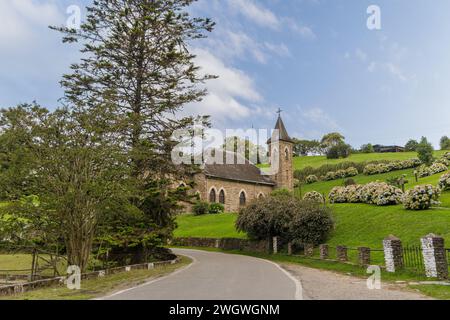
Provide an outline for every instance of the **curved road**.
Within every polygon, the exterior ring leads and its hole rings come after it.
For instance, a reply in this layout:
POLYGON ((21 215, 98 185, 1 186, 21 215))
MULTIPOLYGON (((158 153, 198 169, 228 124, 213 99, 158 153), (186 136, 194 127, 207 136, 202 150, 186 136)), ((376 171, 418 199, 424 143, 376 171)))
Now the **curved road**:
POLYGON ((381 290, 369 290, 364 279, 322 270, 312 269, 298 265, 282 264, 283 268, 272 262, 247 256, 183 249, 174 249, 175 254, 187 256, 193 259, 193 263, 169 275, 154 280, 137 287, 118 292, 102 299, 111 300, 291 300, 295 299, 316 300, 404 300, 429 299, 418 293, 394 284, 383 284, 381 290))
POLYGON ((119 292, 103 299, 109 300, 288 300, 301 299, 301 284, 285 270, 273 263, 265 260, 245 256, 181 249, 173 249, 176 254, 187 256, 193 259, 192 264, 163 278, 159 278, 137 287, 119 292))

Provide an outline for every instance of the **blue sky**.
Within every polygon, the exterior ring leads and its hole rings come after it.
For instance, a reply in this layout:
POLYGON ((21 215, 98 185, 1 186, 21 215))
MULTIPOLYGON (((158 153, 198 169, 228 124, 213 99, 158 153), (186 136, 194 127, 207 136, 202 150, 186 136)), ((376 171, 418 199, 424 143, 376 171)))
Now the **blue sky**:
MULTIPOLYGON (((425 1, 414 0, 200 0, 190 9, 194 15, 209 16, 217 22, 216 30, 207 39, 191 44, 192 50, 198 55, 197 60, 204 70, 221 76, 207 85, 210 93, 202 103, 188 106, 186 112, 211 114, 215 126, 219 128, 270 128, 274 125, 277 107, 284 109, 283 116, 291 136, 308 139, 319 138, 326 132, 341 131, 352 145, 359 146, 364 143, 403 144, 410 138, 419 138, 424 134, 437 146, 441 135, 450 135, 450 2, 446 0, 425 1), (371 31, 366 27, 367 7, 373 3, 381 8, 381 30, 371 31)), ((0 108, 34 100, 52 109, 63 94, 58 82, 70 64, 80 58, 76 48, 61 44, 60 36, 46 27, 50 24, 63 24, 67 18, 66 8, 73 4, 83 6, 91 2, 82 0, 7 0, 0 3, 0 108)))

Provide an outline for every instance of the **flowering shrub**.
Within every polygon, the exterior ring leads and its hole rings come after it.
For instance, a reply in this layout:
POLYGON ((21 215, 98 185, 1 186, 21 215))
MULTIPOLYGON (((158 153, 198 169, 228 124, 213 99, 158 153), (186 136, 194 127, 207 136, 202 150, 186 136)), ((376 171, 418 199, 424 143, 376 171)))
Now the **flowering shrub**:
POLYGON ((447 152, 443 157, 447 159, 448 160, 450 160, 450 152, 447 152))
POLYGON ((421 178, 429 176, 433 175, 432 174, 431 168, 425 165, 423 165, 419 167, 418 172, 418 176, 421 178))
POLYGON ((395 205, 401 203, 401 199, 403 194, 400 189, 385 183, 377 182, 373 182, 366 185, 352 185, 345 187, 336 187, 331 190, 329 197, 331 203, 361 203, 374 204, 379 206, 390 205, 395 205))
POLYGON ((403 192, 398 188, 383 182, 373 182, 366 185, 361 189, 360 194, 361 201, 368 204, 374 204, 379 206, 390 205, 395 205, 401 203, 401 199, 403 192))
POLYGON ((353 167, 351 167, 346 170, 345 169, 346 175, 345 177, 353 177, 358 175, 359 173, 357 169, 353 167))
POLYGON ((348 202, 347 200, 346 189, 349 187, 335 187, 330 191, 329 198, 330 203, 344 203, 348 202))
POLYGON ((428 167, 424 166, 426 165, 420 167, 419 170, 419 177, 425 177, 433 175, 439 173, 444 172, 448 170, 448 166, 445 165, 445 164, 438 162, 437 162, 428 167))
POLYGON ((314 191, 313 191, 305 194, 303 200, 316 202, 319 203, 325 203, 325 199, 323 195, 318 192, 314 191))
POLYGON ((404 195, 402 199, 405 209, 410 210, 424 210, 428 209, 433 205, 439 204, 440 189, 435 187, 431 185, 420 185, 422 186, 417 186, 413 189, 407 191, 404 195))
POLYGON ((442 190, 450 190, 450 173, 445 173, 447 174, 442 175, 439 181, 439 188, 442 190))
POLYGON ((323 178, 324 181, 329 181, 338 179, 338 178, 335 172, 328 172, 323 178))
POLYGON ((449 160, 444 157, 441 158, 435 161, 435 163, 439 163, 443 164, 448 167, 449 165, 450 167, 450 160, 449 160))
POLYGON ((343 178, 347 177, 347 173, 346 170, 339 170, 334 173, 334 174, 337 179, 343 178))
POLYGON ((396 161, 388 163, 376 164, 371 164, 367 165, 364 169, 364 174, 368 175, 372 175, 386 173, 393 171, 414 168, 420 165, 421 161, 418 159, 408 159, 410 160, 396 161))
POLYGON ((354 184, 356 185, 350 185, 346 187, 345 194, 346 198, 348 203, 360 203, 361 201, 361 191, 363 187, 363 185, 358 185, 354 184))
POLYGON ((318 177, 314 175, 309 175, 306 179, 306 183, 309 184, 311 184, 319 181, 318 177))

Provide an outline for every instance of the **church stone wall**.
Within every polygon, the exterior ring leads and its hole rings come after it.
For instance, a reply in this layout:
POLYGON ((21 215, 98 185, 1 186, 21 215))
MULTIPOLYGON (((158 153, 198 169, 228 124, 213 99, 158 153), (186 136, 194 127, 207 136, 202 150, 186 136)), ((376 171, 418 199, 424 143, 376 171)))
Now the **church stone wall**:
POLYGON ((240 204, 240 195, 243 190, 246 195, 246 204, 250 203, 252 200, 257 199, 260 195, 267 196, 273 191, 274 187, 269 185, 263 185, 234 181, 229 181, 224 179, 208 178, 203 174, 199 174, 194 177, 196 183, 196 187, 194 192, 198 192, 202 201, 209 202, 209 197, 210 191, 214 188, 216 192, 216 202, 219 202, 219 195, 221 190, 225 190, 225 212, 238 212, 241 207, 240 204))

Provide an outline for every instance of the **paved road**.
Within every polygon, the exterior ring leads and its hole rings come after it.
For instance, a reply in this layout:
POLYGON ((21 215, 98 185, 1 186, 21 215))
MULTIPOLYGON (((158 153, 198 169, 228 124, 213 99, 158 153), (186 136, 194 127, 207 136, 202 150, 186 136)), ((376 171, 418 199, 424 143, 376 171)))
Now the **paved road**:
POLYGON ((381 290, 371 290, 367 288, 367 279, 358 278, 356 277, 333 272, 309 268, 298 265, 290 264, 283 264, 282 267, 289 271, 292 275, 301 280, 304 300, 416 300, 431 299, 415 291, 409 290, 403 285, 382 283, 381 290))
POLYGON ((295 299, 302 300, 404 300, 429 299, 419 293, 408 290, 399 285, 383 284, 381 290, 369 290, 364 279, 322 270, 307 268, 299 265, 287 264, 278 265, 268 261, 246 256, 192 250, 176 249, 174 253, 191 257, 194 261, 191 265, 167 276, 150 282, 135 288, 129 289, 104 298, 108 300, 291 300, 295 299))
POLYGON ((112 300, 288 300, 301 299, 300 283, 286 271, 274 263, 259 259, 245 256, 191 250, 175 249, 174 253, 187 256, 195 260, 191 265, 172 274, 132 289, 119 292, 103 299, 112 300))

